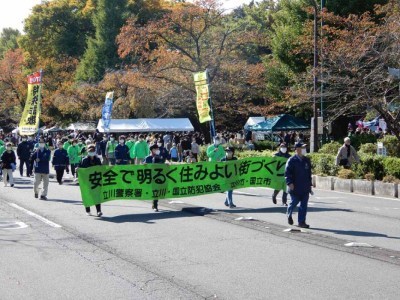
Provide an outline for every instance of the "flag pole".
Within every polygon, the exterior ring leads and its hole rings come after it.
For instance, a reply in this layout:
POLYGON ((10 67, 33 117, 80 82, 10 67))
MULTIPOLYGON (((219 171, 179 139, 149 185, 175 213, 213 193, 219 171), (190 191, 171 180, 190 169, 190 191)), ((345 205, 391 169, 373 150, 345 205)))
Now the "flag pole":
POLYGON ((210 85, 209 74, 208 69, 206 69, 207 81, 207 83, 209 87, 209 102, 211 118, 210 123, 210 129, 211 143, 212 143, 214 138, 216 134, 215 129, 215 124, 213 110, 211 94, 210 90, 210 85))

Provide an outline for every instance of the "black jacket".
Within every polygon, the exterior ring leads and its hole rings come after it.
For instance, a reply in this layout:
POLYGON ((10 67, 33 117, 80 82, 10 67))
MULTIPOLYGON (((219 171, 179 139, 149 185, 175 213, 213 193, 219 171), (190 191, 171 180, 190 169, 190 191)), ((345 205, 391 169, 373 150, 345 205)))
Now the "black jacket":
POLYGON ((12 169, 11 164, 16 164, 16 157, 14 151, 9 152, 7 151, 6 151, 1 155, 2 169, 12 169))
POLYGON ((29 160, 31 154, 34 148, 34 146, 33 144, 28 142, 29 141, 24 141, 20 143, 19 144, 17 148, 17 156, 22 160, 29 160))
POLYGON ((79 167, 82 168, 87 168, 98 165, 102 165, 101 160, 96 156, 95 155, 93 160, 90 158, 92 157, 86 156, 81 162, 79 167))

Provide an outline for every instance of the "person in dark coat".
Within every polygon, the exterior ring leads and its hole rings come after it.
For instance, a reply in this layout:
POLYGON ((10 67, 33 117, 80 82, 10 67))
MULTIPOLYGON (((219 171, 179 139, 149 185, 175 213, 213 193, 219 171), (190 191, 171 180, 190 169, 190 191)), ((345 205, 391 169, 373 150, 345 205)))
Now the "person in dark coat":
MULTIPOLYGON (((101 161, 96 154, 96 146, 92 144, 87 147, 88 154, 81 162, 79 168, 89 168, 95 166, 102 165, 101 161)), ((101 210, 101 204, 97 204, 95 205, 96 209, 98 218, 99 216, 100 218, 103 214, 101 210)), ((86 213, 89 217, 91 214, 90 207, 85 207, 86 213)))
MULTIPOLYGON (((150 146, 150 155, 145 158, 144 160, 144 164, 149 164, 154 163, 158 164, 163 163, 165 162, 163 158, 160 156, 160 152, 159 148, 157 144, 154 144, 150 146)), ((153 202, 152 209, 157 212, 159 211, 158 208, 158 200, 153 200, 153 202)))
POLYGON ((4 151, 0 158, 3 172, 3 180, 5 188, 7 185, 7 176, 8 174, 8 179, 11 187, 15 186, 14 185, 13 172, 15 170, 16 166, 16 156, 13 150, 12 149, 12 143, 8 142, 6 145, 6 151, 4 151))
MULTIPOLYGON (((273 156, 279 157, 290 158, 290 154, 288 152, 287 144, 283 142, 283 143, 280 144, 279 151, 273 156)), ((274 190, 272 197, 272 200, 274 204, 277 204, 277 200, 276 198, 280 191, 281 190, 274 190)), ((286 206, 287 206, 287 192, 283 191, 282 200, 282 204, 286 206)))
POLYGON ((127 165, 130 159, 130 151, 128 147, 125 143, 125 135, 124 137, 123 135, 119 137, 119 143, 116 147, 114 152, 115 154, 116 165, 127 165))
POLYGON ((312 191, 312 183, 311 162, 309 158, 305 156, 306 152, 305 144, 301 143, 295 143, 295 150, 296 154, 294 156, 290 157, 286 164, 285 173, 286 184, 287 184, 289 193, 292 198, 287 210, 288 223, 293 226, 292 212, 299 202, 300 203, 298 215, 298 226, 302 228, 309 228, 309 224, 306 224, 306 219, 309 196, 312 191))
POLYGON ((103 165, 107 165, 109 164, 106 153, 106 149, 108 141, 108 137, 105 135, 104 135, 101 142, 99 143, 100 153, 101 157, 102 155, 102 163, 103 165))
POLYGON ((26 137, 22 137, 22 141, 18 144, 17 149, 17 155, 20 162, 19 167, 19 169, 21 177, 23 176, 23 170, 24 164, 26 167, 26 177, 30 177, 31 174, 30 159, 31 154, 34 148, 33 144, 28 142, 26 137))
POLYGON ((40 199, 47 200, 47 196, 49 183, 49 167, 51 156, 51 151, 47 148, 43 137, 40 137, 38 147, 34 153, 32 153, 32 158, 34 161, 34 170, 35 174, 34 181, 34 194, 35 198, 38 198, 39 188, 40 183, 43 181, 43 190, 40 199))
POLYGON ((54 152, 52 160, 52 164, 56 172, 57 183, 58 182, 61 186, 62 182, 62 179, 66 168, 69 164, 69 160, 67 151, 63 148, 63 142, 59 141, 57 145, 59 147, 54 152))

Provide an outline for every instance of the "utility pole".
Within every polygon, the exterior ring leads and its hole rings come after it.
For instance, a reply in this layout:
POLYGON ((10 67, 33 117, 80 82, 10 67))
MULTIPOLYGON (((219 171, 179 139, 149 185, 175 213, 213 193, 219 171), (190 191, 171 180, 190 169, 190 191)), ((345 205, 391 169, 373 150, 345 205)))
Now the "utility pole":
POLYGON ((313 81, 313 116, 314 114, 313 121, 313 131, 311 135, 313 140, 313 149, 309 149, 313 152, 317 152, 318 150, 318 118, 317 95, 317 90, 318 80, 317 76, 318 58, 317 36, 318 22, 318 7, 317 3, 313 0, 314 12, 314 48, 313 81))

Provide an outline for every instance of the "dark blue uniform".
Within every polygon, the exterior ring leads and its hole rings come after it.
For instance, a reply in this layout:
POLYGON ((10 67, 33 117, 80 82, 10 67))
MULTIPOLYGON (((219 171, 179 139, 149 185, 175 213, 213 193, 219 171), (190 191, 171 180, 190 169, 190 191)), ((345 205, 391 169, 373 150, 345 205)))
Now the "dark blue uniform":
POLYGON ((294 189, 289 191, 291 198, 291 203, 289 204, 287 212, 288 218, 291 218, 294 209, 300 202, 298 217, 299 226, 305 224, 308 204, 309 194, 311 191, 312 180, 311 175, 311 164, 310 159, 304 156, 301 157, 297 155, 293 155, 287 162, 285 171, 286 185, 294 184, 294 189))
POLYGON ((31 171, 32 169, 30 165, 30 157, 34 147, 33 143, 31 143, 27 141, 20 142, 17 148, 17 155, 20 161, 19 169, 21 177, 23 176, 23 167, 25 163, 26 169, 26 176, 30 176, 31 175, 31 171))

